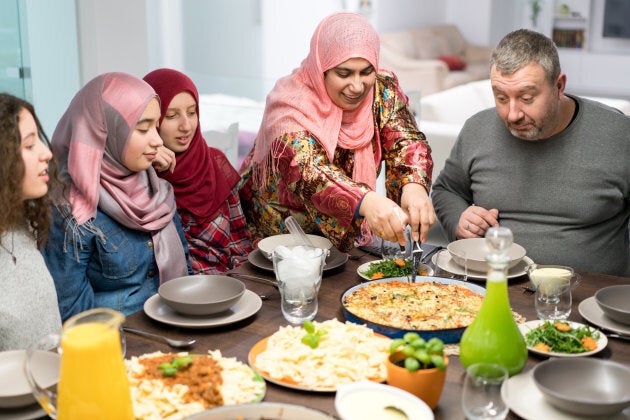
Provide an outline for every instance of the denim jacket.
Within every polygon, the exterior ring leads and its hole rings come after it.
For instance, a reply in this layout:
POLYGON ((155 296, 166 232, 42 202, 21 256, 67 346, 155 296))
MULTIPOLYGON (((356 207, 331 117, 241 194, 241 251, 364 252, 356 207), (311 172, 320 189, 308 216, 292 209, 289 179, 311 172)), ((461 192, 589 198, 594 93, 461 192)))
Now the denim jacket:
MULTIPOLYGON (((145 301, 157 292, 159 284, 159 273, 153 250, 152 238, 149 233, 130 229, 122 225, 98 209, 91 229, 84 226, 69 226, 75 221, 71 218, 65 218, 55 207, 48 239, 42 250, 45 261, 55 283, 61 316, 64 321, 71 316, 85 310, 97 307, 109 307, 128 315, 142 309, 145 301)), ((179 217, 176 212, 174 222, 185 250, 189 275, 193 273, 188 260, 188 249, 181 225, 179 217)))

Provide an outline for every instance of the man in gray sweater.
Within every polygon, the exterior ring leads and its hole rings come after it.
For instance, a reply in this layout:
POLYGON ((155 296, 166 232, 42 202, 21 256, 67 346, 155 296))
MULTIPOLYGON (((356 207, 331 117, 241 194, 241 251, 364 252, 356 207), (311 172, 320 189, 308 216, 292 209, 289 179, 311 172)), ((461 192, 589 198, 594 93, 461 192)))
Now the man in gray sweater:
POLYGON ((433 188, 432 197, 437 216, 450 240, 483 237, 488 227, 501 225, 512 229, 515 242, 525 247, 528 256, 537 263, 569 265, 576 269, 630 277, 629 221, 630 217, 630 118, 616 110, 596 102, 565 94, 566 76, 561 71, 556 47, 550 39, 539 33, 527 30, 518 30, 504 36, 492 54, 490 76, 496 107, 479 112, 465 123, 446 163, 433 188))

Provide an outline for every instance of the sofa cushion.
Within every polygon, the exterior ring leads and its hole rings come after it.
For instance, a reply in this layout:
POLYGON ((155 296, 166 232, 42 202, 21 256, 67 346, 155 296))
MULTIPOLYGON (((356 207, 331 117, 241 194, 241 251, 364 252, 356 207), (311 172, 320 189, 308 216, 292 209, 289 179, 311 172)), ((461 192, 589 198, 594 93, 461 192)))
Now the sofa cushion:
POLYGON ((488 97, 492 101, 492 92, 488 81, 463 84, 431 95, 424 96, 420 102, 420 122, 427 121, 455 124, 462 126, 466 120, 477 112, 494 105, 488 105, 488 97))
POLYGON ((409 30, 412 34, 415 52, 415 56, 419 59, 434 59, 439 56, 450 53, 447 49, 447 45, 440 40, 436 38, 432 31, 432 27, 426 27, 409 30))
POLYGON ((438 57, 438 59, 446 63, 449 68, 449 70, 454 71, 464 70, 466 68, 466 64, 462 58, 456 55, 443 55, 438 57))
POLYGON ((465 55, 468 44, 467 42, 456 25, 448 24, 443 25, 436 25, 432 27, 433 35, 435 38, 440 40, 444 45, 445 54, 452 54, 461 56, 465 55))
POLYGON ((381 47, 385 46, 387 49, 395 52, 409 58, 419 58, 416 50, 414 38, 414 30, 402 30, 398 31, 385 33, 380 35, 381 47))

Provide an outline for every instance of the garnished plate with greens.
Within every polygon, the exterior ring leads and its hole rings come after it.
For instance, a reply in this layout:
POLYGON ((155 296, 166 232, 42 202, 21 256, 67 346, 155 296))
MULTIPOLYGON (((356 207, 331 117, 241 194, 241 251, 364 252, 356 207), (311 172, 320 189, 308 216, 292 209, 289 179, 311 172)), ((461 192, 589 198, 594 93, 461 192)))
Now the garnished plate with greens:
POLYGON ((569 321, 548 321, 536 320, 517 325, 525 339, 527 347, 531 352, 539 355, 551 357, 579 357, 592 355, 602 350, 606 347, 608 341, 606 336, 598 330, 585 324, 569 321))
MULTIPOLYGON (((406 276, 410 276, 412 272, 413 261, 410 259, 405 260, 401 259, 383 259, 379 260, 376 260, 362 264, 357 269, 358 275, 367 280, 376 280, 384 278, 389 278, 406 276)), ((433 276, 434 272, 431 267, 423 263, 421 263, 418 268, 418 276, 433 276)))

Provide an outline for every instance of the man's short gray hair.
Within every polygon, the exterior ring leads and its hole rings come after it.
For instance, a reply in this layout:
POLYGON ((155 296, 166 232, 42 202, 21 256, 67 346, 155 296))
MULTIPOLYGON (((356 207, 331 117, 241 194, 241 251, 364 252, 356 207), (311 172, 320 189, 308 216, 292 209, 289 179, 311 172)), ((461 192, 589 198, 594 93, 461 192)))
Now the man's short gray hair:
POLYGON ((508 34, 498 43, 493 52, 490 61, 490 67, 495 66, 498 71, 503 74, 512 74, 528 64, 533 63, 539 64, 545 71, 546 77, 550 84, 554 84, 561 72, 560 64, 557 49, 552 40, 540 33, 526 29, 519 29, 508 34))

